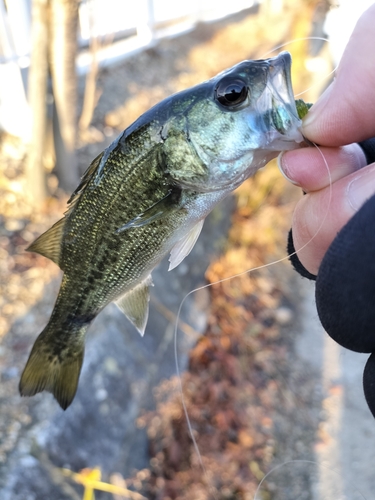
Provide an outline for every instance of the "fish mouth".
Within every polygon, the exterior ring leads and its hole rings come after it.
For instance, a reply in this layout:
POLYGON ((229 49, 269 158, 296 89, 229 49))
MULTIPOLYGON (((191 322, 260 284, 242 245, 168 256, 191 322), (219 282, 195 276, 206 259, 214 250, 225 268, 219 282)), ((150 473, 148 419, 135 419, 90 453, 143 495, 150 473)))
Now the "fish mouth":
POLYGON ((267 95, 264 97, 267 101, 267 107, 268 111, 263 115, 265 122, 265 126, 270 131, 274 131, 279 136, 274 145, 276 150, 282 141, 283 149, 290 143, 299 143, 303 141, 303 137, 300 131, 301 121, 298 115, 293 92, 291 77, 291 69, 292 59, 289 52, 284 51, 277 56, 268 60, 269 65, 268 70, 267 95))
POLYGON ((291 69, 292 59, 289 52, 283 51, 277 56, 269 60, 269 88, 271 89, 272 97, 272 111, 273 121, 276 128, 280 133, 285 133, 288 129, 288 119, 287 115, 293 115, 289 118, 294 118, 299 120, 294 97, 291 78, 291 69))

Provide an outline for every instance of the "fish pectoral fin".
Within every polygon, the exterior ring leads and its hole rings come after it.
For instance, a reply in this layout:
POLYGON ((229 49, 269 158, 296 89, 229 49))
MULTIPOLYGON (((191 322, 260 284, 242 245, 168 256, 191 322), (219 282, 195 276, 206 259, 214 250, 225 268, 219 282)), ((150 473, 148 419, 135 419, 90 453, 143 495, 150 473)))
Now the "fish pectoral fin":
POLYGON ((142 337, 144 334, 148 318, 149 310, 149 303, 150 297, 149 290, 149 286, 153 286, 151 275, 150 274, 147 278, 134 288, 126 293, 114 302, 137 329, 142 337))
POLYGON ((55 263, 60 267, 61 243, 62 241, 64 228, 66 220, 64 217, 57 222, 48 230, 37 238, 26 250, 32 252, 38 253, 51 260, 55 263))
POLYGON ((180 209, 180 201, 181 189, 177 188, 171 188, 167 195, 160 200, 142 213, 137 216, 116 230, 117 235, 118 234, 128 229, 132 228, 141 227, 146 225, 156 220, 163 218, 166 214, 170 214, 172 211, 180 209))
POLYGON ((195 224, 193 228, 175 244, 170 253, 169 261, 170 263, 168 271, 172 270, 180 264, 186 256, 190 253, 194 246, 199 236, 203 226, 204 220, 204 219, 195 224))

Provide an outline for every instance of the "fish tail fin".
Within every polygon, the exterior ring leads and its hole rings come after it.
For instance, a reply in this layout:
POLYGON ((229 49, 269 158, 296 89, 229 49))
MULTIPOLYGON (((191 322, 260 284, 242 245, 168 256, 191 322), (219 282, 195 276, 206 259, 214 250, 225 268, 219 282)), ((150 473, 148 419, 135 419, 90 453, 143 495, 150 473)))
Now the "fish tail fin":
POLYGON ((58 339, 50 334, 48 324, 46 329, 41 333, 35 342, 26 365, 22 374, 19 385, 19 391, 22 396, 32 396, 44 390, 51 392, 61 406, 65 410, 70 405, 74 398, 77 390, 78 382, 84 355, 84 340, 86 328, 81 328, 79 332, 75 332, 73 343, 71 336, 62 337, 58 339))

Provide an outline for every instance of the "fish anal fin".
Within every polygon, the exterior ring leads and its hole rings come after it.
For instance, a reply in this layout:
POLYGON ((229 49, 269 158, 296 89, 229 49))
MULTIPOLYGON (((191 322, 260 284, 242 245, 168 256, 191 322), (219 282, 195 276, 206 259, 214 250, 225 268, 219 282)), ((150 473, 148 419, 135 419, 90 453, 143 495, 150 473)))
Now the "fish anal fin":
POLYGON ((61 267, 60 263, 61 247, 61 243, 63 236, 64 228, 66 220, 64 217, 57 222, 48 230, 37 238, 27 249, 27 251, 39 253, 41 255, 48 258, 61 267))
POLYGON ((142 337, 144 334, 147 323, 149 311, 149 303, 150 297, 149 290, 149 286, 152 286, 151 274, 146 279, 115 301, 116 304, 119 308, 137 329, 142 337))
POLYGON ((19 383, 19 389, 21 396, 32 396, 44 390, 52 393, 64 411, 70 405, 73 400, 77 390, 78 382, 84 355, 84 336, 82 335, 80 340, 76 340, 73 346, 69 346, 60 355, 55 353, 54 346, 48 343, 43 332, 37 339, 33 347, 19 383))
POLYGON ((204 223, 204 219, 195 224, 192 229, 179 240, 174 246, 171 251, 169 260, 170 264, 168 269, 169 271, 173 269, 178 266, 191 251, 195 244, 201 232, 204 223))

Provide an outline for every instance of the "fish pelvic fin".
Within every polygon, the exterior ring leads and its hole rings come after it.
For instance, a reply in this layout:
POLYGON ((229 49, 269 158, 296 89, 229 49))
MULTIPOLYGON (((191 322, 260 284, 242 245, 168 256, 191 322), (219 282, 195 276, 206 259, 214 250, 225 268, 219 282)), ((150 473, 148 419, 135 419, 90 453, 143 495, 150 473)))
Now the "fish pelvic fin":
POLYGON ((38 253, 51 260, 55 263, 61 268, 60 258, 61 252, 61 246, 66 219, 62 218, 57 222, 48 230, 39 236, 27 249, 27 251, 38 253))
POLYGON ((46 334, 47 327, 39 336, 35 342, 26 365, 22 374, 19 385, 19 391, 21 396, 32 396, 45 390, 51 392, 60 405, 63 410, 66 410, 73 400, 75 396, 84 356, 84 334, 86 330, 77 332, 73 344, 69 338, 69 345, 64 342, 60 343, 52 342, 53 338, 48 331, 46 334))
POLYGON ((137 329, 141 336, 144 336, 144 334, 147 323, 149 311, 149 303, 150 297, 149 290, 149 286, 153 286, 151 274, 147 278, 131 290, 127 292, 122 296, 118 298, 115 302, 118 307, 137 329))

